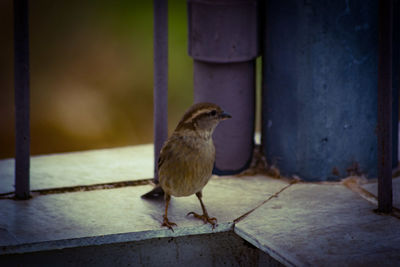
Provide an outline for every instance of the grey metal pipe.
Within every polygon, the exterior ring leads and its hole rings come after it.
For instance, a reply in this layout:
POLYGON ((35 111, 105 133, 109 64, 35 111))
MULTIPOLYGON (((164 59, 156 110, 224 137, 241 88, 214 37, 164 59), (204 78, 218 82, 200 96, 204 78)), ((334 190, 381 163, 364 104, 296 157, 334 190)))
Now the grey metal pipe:
POLYGON ((156 184, 158 181, 157 164, 160 150, 168 135, 168 114, 167 110, 168 78, 168 0, 154 0, 154 80, 154 94, 153 98, 154 112, 154 177, 156 184))
POLYGON ((259 53, 258 10, 258 2, 254 0, 217 0, 213 1, 201 0, 188 0, 189 55, 194 59, 194 102, 214 102, 232 115, 232 119, 219 126, 214 133, 214 140, 216 147, 216 159, 214 173, 221 175, 238 173, 247 168, 251 160, 254 142, 255 102, 255 59, 259 53))
POLYGON ((14 82, 15 90, 15 115, 16 145, 15 164, 15 196, 19 199, 28 199, 30 195, 30 112, 29 63, 29 19, 28 0, 14 0, 14 82))
POLYGON ((225 122, 217 127, 213 137, 216 148, 216 162, 214 170, 214 174, 223 175, 232 174, 240 172, 248 167, 252 156, 254 141, 253 142, 255 117, 254 113, 255 105, 255 94, 253 88, 255 88, 255 64, 254 60, 227 64, 211 63, 195 60, 194 63, 194 82, 195 86, 194 97, 194 102, 212 102, 217 103, 232 115, 232 119, 225 122))

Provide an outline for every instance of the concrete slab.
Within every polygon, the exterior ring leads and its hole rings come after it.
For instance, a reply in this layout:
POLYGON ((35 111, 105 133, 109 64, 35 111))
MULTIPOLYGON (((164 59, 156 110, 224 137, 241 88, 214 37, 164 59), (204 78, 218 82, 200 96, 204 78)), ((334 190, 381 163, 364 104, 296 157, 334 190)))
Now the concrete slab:
MULTIPOLYGON (((121 242, 115 242, 108 244, 80 246, 68 248, 56 249, 28 253, 0 255, 0 260, 3 266, 97 266, 163 266, 167 267, 184 266, 258 266, 281 266, 280 264, 264 253, 246 242, 235 234, 231 231, 218 233, 159 238, 137 241, 130 241, 126 238, 121 242)), ((119 235, 124 237, 128 237, 131 233, 119 235)))
MULTIPOLYGON (((115 182, 131 180, 139 180, 153 177, 153 144, 117 148, 107 149, 38 156, 31 157, 31 168, 30 172, 31 176, 30 182, 32 190, 55 188, 115 182)), ((7 159, 5 160, 0 160, 0 194, 14 192, 14 159, 7 159)))
MULTIPOLYGON (((150 254, 144 250, 159 249, 161 258, 163 244, 174 243, 174 248, 169 251, 171 264, 191 262, 191 258, 208 254, 204 262, 213 263, 218 249, 206 250, 207 242, 215 242, 224 246, 230 243, 230 234, 222 242, 213 234, 229 233, 233 231, 241 237, 266 253, 254 254, 251 261, 260 260, 258 265, 277 265, 266 254, 286 265, 340 265, 400 265, 400 220, 390 216, 384 216, 373 213, 375 206, 341 184, 324 184, 302 183, 289 185, 287 181, 260 176, 213 177, 203 192, 203 199, 210 215, 218 218, 218 226, 214 228, 186 215, 189 211, 202 212, 197 197, 172 198, 169 211, 169 218, 178 224, 174 232, 160 226, 164 209, 164 200, 152 201, 140 199, 141 195, 151 189, 150 185, 127 186, 119 188, 88 191, 36 195, 28 201, 17 201, 9 199, 0 199, 0 256, 15 264, 21 252, 26 262, 37 259, 40 265, 42 259, 57 259, 62 256, 68 264, 72 256, 83 265, 96 262, 97 257, 81 256, 101 251, 98 255, 107 254, 106 259, 116 263, 121 255, 129 255, 123 259, 128 262, 139 253, 149 265, 156 265, 159 261, 150 259, 150 254), (198 250, 193 254, 187 244, 194 242, 192 236, 203 235, 193 247, 198 250), (181 252, 186 256, 173 259, 173 255, 181 252), (241 217, 251 211, 248 216, 241 217)), ((153 176, 152 145, 32 157, 31 184, 33 190, 97 184, 146 179, 153 176)), ((0 194, 13 191, 13 160, 0 160, 0 194)), ((400 178, 395 178, 393 183, 395 206, 399 207, 400 178)), ((372 193, 376 195, 376 183, 362 185, 372 193)), ((239 259, 246 261, 242 256, 241 245, 232 239, 237 245, 239 259)))
POLYGON ((389 216, 378 215, 373 212, 375 206, 341 185, 305 184, 294 184, 279 194, 278 198, 272 199, 235 225, 235 231, 238 235, 286 265, 307 266, 372 266, 376 265, 393 266, 398 266, 400 262, 400 223, 399 219, 389 216))
POLYGON ((0 246, 13 245, 18 244, 18 241, 15 236, 12 235, 7 229, 1 228, 0 229, 0 246))
POLYGON ((288 184, 286 182, 261 176, 236 178, 228 177, 214 177, 203 191, 203 200, 211 216, 217 217, 219 225, 214 231, 210 225, 204 225, 202 221, 186 216, 189 211, 201 212, 200 204, 195 196, 180 198, 172 198, 168 214, 170 220, 178 224, 174 232, 160 227, 165 204, 163 200, 155 201, 144 200, 139 197, 150 189, 151 185, 125 187, 123 188, 59 194, 41 195, 27 201, 18 201, 7 199, 0 200, 0 227, 16 238, 19 244, 100 236, 132 232, 137 233, 134 238, 141 239, 170 236, 189 235, 222 231, 232 228, 232 221, 260 203, 265 199, 288 184))
MULTIPOLYGON (((397 177, 392 180, 393 200, 393 206, 399 209, 400 209, 400 177, 397 177)), ((361 185, 362 187, 372 194, 377 197, 378 193, 378 186, 377 182, 371 182, 373 183, 369 183, 361 185)))

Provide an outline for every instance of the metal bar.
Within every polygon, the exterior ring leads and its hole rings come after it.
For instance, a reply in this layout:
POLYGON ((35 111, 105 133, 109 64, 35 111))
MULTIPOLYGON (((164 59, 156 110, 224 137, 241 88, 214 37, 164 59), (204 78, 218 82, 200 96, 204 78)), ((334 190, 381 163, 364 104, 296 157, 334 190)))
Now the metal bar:
POLYGON ((160 150, 168 135, 167 97, 168 89, 168 0, 154 0, 154 57, 154 114, 154 173, 155 183, 158 183, 157 164, 160 150))
POLYGON ((392 11, 393 4, 392 0, 379 0, 379 42, 378 47, 379 51, 378 68, 378 212, 389 213, 392 211, 392 127, 392 20, 393 22, 392 11))
POLYGON ((30 194, 30 183, 29 179, 30 161, 30 118, 29 114, 30 108, 29 69, 29 37, 28 6, 28 0, 14 0, 14 70, 15 102, 16 151, 15 160, 15 196, 19 199, 28 199, 30 194))
POLYGON ((393 39, 392 43, 393 47, 392 55, 393 53, 392 72, 393 90, 392 95, 393 99, 392 112, 392 138, 393 142, 392 149, 392 165, 393 169, 398 170, 399 166, 399 159, 398 155, 399 151, 399 126, 399 97, 400 75, 400 0, 393 0, 393 39))

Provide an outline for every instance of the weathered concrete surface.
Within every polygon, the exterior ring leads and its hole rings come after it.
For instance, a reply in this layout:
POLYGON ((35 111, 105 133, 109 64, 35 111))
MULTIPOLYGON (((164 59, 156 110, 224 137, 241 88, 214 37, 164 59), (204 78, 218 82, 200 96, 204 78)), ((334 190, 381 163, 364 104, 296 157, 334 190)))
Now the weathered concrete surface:
MULTIPOLYGON (((398 177, 392 180, 393 200, 393 206, 399 209, 400 209, 400 177, 398 177)), ((371 182, 373 183, 369 183, 361 185, 361 186, 369 192, 376 196, 378 195, 378 186, 377 182, 371 182)))
POLYGON ((279 264, 265 254, 230 231, 217 234, 212 234, 192 235, 176 237, 150 239, 134 242, 112 243, 100 246, 90 245, 91 246, 69 248, 56 250, 44 251, 37 253, 29 253, 8 255, 1 258, 2 262, 5 266, 47 266, 57 264, 57 266, 279 266, 279 264))
MULTIPOLYGON (((198 264, 219 264, 219 256, 228 265, 243 264, 265 266, 277 265, 276 259, 286 265, 325 265, 345 266, 382 264, 399 266, 400 262, 400 220, 394 217, 378 215, 372 212, 375 206, 347 188, 338 184, 318 184, 306 183, 290 185, 286 181, 260 176, 247 177, 213 177, 203 192, 203 199, 210 215, 218 218, 218 226, 214 228, 186 215, 189 211, 202 212, 196 196, 172 199, 168 217, 179 225, 173 232, 160 226, 164 209, 164 201, 151 201, 140 199, 141 195, 151 189, 151 185, 129 186, 121 188, 69 193, 38 195, 27 201, 16 201, 9 199, 0 199, 0 261, 7 260, 14 265, 20 263, 19 259, 41 265, 58 260, 59 264, 82 265, 96 265, 125 262, 153 266, 157 265, 162 257, 169 265, 180 265, 195 264, 194 258, 198 258, 198 264), (244 247, 249 246, 246 242, 239 244, 229 236, 232 231, 264 252, 258 254, 244 247), (216 246, 227 250, 233 256, 228 259, 216 246), (254 211, 234 225, 235 220, 255 208, 254 211), (243 259, 242 251, 247 251, 248 257, 243 259), (166 244, 172 244, 164 254, 166 244)), ((60 187, 135 179, 141 175, 140 170, 152 175, 152 146, 138 148, 112 149, 108 151, 93 151, 34 157, 36 168, 35 181, 37 188, 60 187)), ((12 161, 0 161, 2 177, 12 168, 12 161)), ((400 178, 394 180, 394 201, 398 203, 400 178)), ((367 184, 363 187, 374 193, 377 184, 367 184)))
MULTIPOLYGON (((0 228, 4 229, 18 240, 18 243, 27 243, 95 236, 132 232, 140 233, 146 231, 153 231, 151 236, 145 233, 143 238, 172 236, 174 234, 190 234, 213 233, 211 225, 203 225, 202 221, 186 216, 189 211, 201 212, 199 201, 194 195, 189 197, 181 198, 172 198, 168 215, 170 220, 178 224, 174 232, 160 227, 164 210, 164 201, 150 201, 139 198, 140 196, 151 189, 151 185, 113 189, 38 196, 28 201, 0 200, 0 228), (186 228, 190 228, 189 233, 186 228)), ((203 200, 210 215, 216 217, 224 229, 235 219, 259 204, 265 199, 288 184, 279 180, 258 176, 260 177, 226 178, 213 178, 203 191, 203 200)), ((217 227, 214 231, 219 231, 217 227)))
POLYGON ((214 177, 203 191, 203 199, 210 215, 218 217, 218 226, 214 229, 209 225, 204 225, 201 221, 185 216, 189 211, 202 212, 196 196, 181 198, 173 198, 170 203, 169 218, 178 224, 174 232, 160 226, 164 209, 164 200, 152 201, 140 199, 141 195, 151 189, 150 185, 128 187, 115 189, 46 195, 38 196, 28 201, 0 200, 0 260, 8 266, 33 265, 46 265, 56 262, 61 266, 81 266, 85 265, 96 266, 127 265, 140 266, 186 266, 190 264, 208 266, 280 266, 277 261, 240 238, 233 234, 233 220, 261 203, 267 198, 287 185, 286 182, 261 176, 236 178, 214 177))
MULTIPOLYGON (((106 183, 149 178, 153 178, 153 144, 146 145, 87 151, 31 157, 30 180, 31 186, 31 190, 65 187, 81 185, 88 185, 100 183, 106 183)), ((0 160, 0 193, 14 192, 14 159, 7 159, 5 160, 0 160)))
POLYGON ((1 228, 0 229, 0 246, 13 245, 17 244, 18 242, 18 241, 15 236, 14 236, 10 233, 9 233, 7 229, 1 228))
POLYGON ((301 184, 294 184, 280 194, 278 198, 273 198, 252 213, 248 217, 236 224, 235 232, 243 238, 281 262, 288 265, 305 266, 374 266, 378 265, 391 266, 398 266, 400 262, 400 220, 396 217, 377 215, 373 211, 376 207, 341 185, 301 184))

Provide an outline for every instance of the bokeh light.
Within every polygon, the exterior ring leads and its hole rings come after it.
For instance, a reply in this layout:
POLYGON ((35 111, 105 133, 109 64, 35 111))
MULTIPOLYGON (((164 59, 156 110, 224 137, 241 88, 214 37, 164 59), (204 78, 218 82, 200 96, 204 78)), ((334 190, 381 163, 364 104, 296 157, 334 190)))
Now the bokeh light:
MULTIPOLYGON (((67 1, 34 0, 29 2, 30 6, 31 139, 31 151, 32 155, 150 143, 153 137, 153 10, 152 1, 71 0, 67 1)), ((187 25, 185 1, 169 1, 169 130, 172 131, 184 110, 193 102, 193 75, 192 60, 187 53, 187 25)), ((3 0, 0 4, 1 53, 0 68, 0 158, 14 157, 13 37, 13 0, 3 0)))

